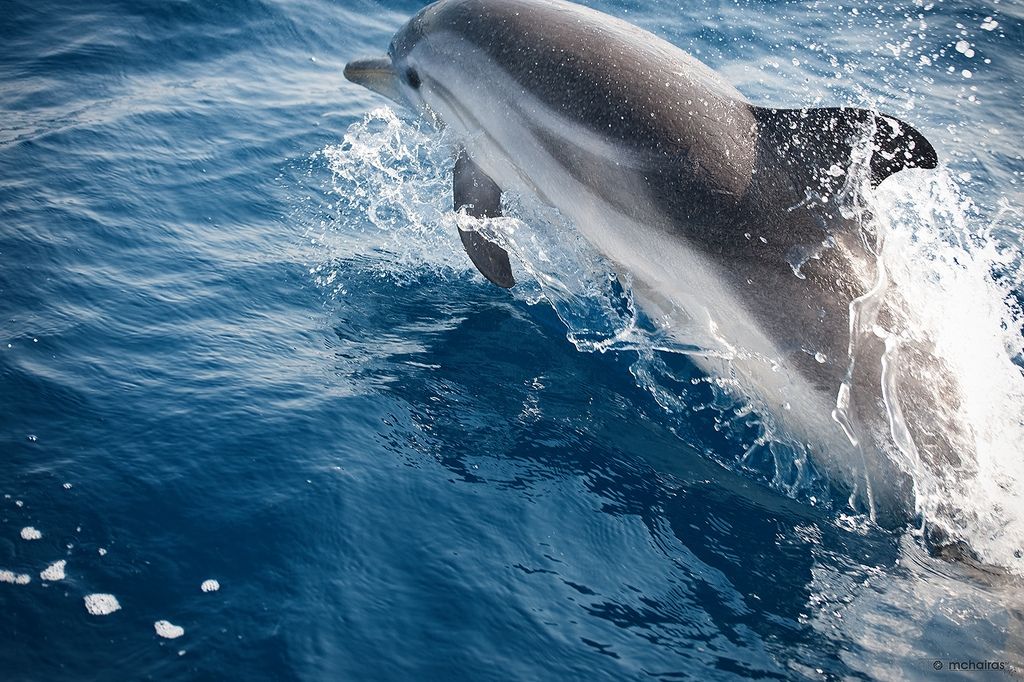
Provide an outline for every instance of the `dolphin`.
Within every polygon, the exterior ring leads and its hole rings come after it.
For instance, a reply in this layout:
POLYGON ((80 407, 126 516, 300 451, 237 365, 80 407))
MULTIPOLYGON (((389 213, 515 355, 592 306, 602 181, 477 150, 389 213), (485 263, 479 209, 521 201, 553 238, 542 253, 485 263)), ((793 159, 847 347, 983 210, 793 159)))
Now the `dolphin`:
MULTIPOLYGON (((787 109, 754 106, 706 65, 665 40, 612 16, 563 0, 441 0, 424 8, 396 33, 385 57, 351 61, 344 76, 445 127, 458 143, 454 172, 454 206, 478 218, 500 216, 502 192, 528 192, 566 216, 592 245, 631 278, 638 301, 651 318, 663 319, 677 337, 704 350, 693 357, 704 372, 726 378, 825 473, 849 490, 851 503, 877 519, 904 523, 912 512, 916 468, 922 457, 954 461, 958 437, 909 423, 894 407, 893 395, 914 394, 912 404, 937 421, 955 411, 949 397, 920 378, 934 364, 926 351, 904 353, 899 377, 882 370, 897 352, 869 330, 896 312, 872 296, 880 276, 873 249, 844 208, 852 175, 862 172, 871 188, 902 169, 937 167, 937 151, 917 129, 893 116, 847 107, 787 109)), ((488 280, 503 288, 516 284, 507 251, 485 233, 459 229, 471 261, 488 280)))

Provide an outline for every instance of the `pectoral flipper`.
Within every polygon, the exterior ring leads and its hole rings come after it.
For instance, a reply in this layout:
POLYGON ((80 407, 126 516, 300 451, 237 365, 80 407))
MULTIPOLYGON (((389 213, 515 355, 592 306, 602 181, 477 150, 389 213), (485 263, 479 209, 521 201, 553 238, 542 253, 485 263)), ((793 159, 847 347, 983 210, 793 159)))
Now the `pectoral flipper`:
MULTIPOLYGON (((456 211, 465 208, 468 215, 481 219, 501 216, 501 188, 471 160, 466 152, 461 151, 455 163, 453 187, 454 207, 456 211)), ((502 288, 511 288, 516 283, 512 272, 508 253, 499 245, 489 240, 479 232, 459 229, 460 237, 466 251, 477 268, 489 281, 502 288)))

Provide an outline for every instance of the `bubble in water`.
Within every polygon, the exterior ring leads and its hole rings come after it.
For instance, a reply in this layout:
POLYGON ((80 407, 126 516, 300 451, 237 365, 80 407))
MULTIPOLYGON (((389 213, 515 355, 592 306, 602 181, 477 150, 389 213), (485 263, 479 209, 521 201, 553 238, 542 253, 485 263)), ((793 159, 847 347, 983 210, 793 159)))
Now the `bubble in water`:
POLYGON ((451 206, 451 148, 425 123, 410 124, 399 118, 390 108, 384 107, 369 113, 345 133, 341 144, 328 146, 314 158, 326 161, 331 174, 329 194, 340 199, 329 216, 315 222, 307 234, 318 260, 309 268, 316 283, 333 295, 345 295, 347 285, 338 275, 355 267, 368 267, 371 273, 401 285, 426 272, 443 277, 466 271, 472 266, 461 247, 451 206))
MULTIPOLYGON (((904 328, 891 331, 896 347, 917 339, 929 339, 929 354, 955 379, 957 400, 947 417, 962 425, 969 441, 958 453, 959 464, 919 462, 913 469, 918 513, 951 540, 966 542, 984 561, 1024 574, 1024 476, 1024 461, 1019 456, 1019 444, 1024 438, 1024 417, 1018 407, 1024 403, 1024 375, 1013 359, 1024 345, 1020 332, 1024 319, 1014 301, 1013 289, 1020 281, 1013 249, 1001 244, 992 224, 986 226, 973 203, 964 197, 948 172, 909 175, 900 183, 883 184, 879 189, 875 211, 884 232, 883 263, 903 299, 911 304, 913 315, 906 320, 904 328)), ((903 409, 907 420, 916 417, 909 402, 903 409)), ((1018 222, 1021 216, 1007 213, 1008 218, 1018 222)))
POLYGON ((173 624, 166 620, 159 620, 154 623, 154 628, 157 635, 163 638, 170 639, 177 639, 185 634, 184 628, 173 624))
POLYGON ((66 560, 58 560, 49 566, 40 573, 40 578, 45 581, 62 581, 66 576, 65 570, 66 564, 66 560))
POLYGON ((84 598, 85 608, 90 615, 108 615, 120 610, 121 607, 115 595, 104 593, 87 594, 84 598))
POLYGON ((31 577, 26 574, 17 574, 8 570, 4 569, 0 571, 0 582, 19 585, 28 585, 31 581, 31 577))

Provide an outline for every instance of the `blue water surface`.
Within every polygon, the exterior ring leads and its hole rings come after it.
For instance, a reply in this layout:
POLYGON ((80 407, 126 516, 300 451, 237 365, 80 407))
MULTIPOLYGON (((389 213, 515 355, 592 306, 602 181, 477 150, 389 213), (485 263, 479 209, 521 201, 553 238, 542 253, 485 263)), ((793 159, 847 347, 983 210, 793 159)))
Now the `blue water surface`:
MULTIPOLYGON (((468 265, 445 275, 410 264, 393 277, 373 249, 337 261, 346 294, 319 285, 310 270, 334 257, 307 236, 322 220, 365 240, 358 212, 342 211, 321 152, 384 100, 342 79, 347 59, 383 52, 392 34, 423 3, 307 0, 123 1, 4 0, 0 39, 0 569, 31 578, 27 585, 0 581, 0 678, 7 680, 100 679, 539 679, 932 678, 934 660, 1022 658, 1023 611, 1005 606, 1020 585, 931 557, 912 532, 883 531, 836 505, 789 498, 754 475, 724 468, 706 449, 681 437, 677 422, 633 378, 631 353, 580 353, 549 306, 527 303, 489 285, 468 265), (121 609, 103 617, 86 612, 84 596, 114 594, 121 609), (180 639, 160 638, 153 625, 163 619, 185 629, 180 639), (67 578, 48 582, 39 572, 63 558, 67 578), (218 592, 199 589, 207 578, 219 580, 218 592), (21 539, 26 526, 42 532, 38 540, 21 539)), ((926 131, 982 207, 1020 200, 1024 13, 1018 4, 945 2, 877 8, 877 3, 674 2, 597 0, 587 3, 655 31, 719 69, 754 101, 794 106, 849 96, 874 97, 926 131), (929 65, 885 47, 910 35, 940 57, 929 65), (979 53, 971 64, 951 47, 966 30, 979 53)))

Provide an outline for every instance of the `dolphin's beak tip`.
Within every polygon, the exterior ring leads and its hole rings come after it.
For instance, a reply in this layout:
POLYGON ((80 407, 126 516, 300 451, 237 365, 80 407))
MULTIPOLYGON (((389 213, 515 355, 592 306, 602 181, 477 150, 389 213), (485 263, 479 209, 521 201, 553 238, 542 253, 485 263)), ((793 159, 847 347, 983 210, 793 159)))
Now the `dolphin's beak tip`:
POLYGON ((345 66, 343 71, 344 77, 348 80, 358 84, 365 84, 368 80, 372 80, 393 73, 391 60, 387 57, 380 58, 368 58, 356 59, 348 62, 345 66))
POLYGON ((347 63, 343 71, 344 77, 349 81, 389 98, 399 103, 403 101, 401 91, 398 85, 392 61, 389 56, 380 58, 356 59, 347 63))
POLYGON ((356 62, 347 62, 343 70, 343 75, 345 79, 351 82, 356 82, 354 78, 358 71, 356 67, 356 62))
POLYGON ((354 60, 347 63, 346 64, 343 70, 343 75, 346 80, 353 82, 359 82, 355 80, 360 71, 360 63, 366 60, 354 60))

